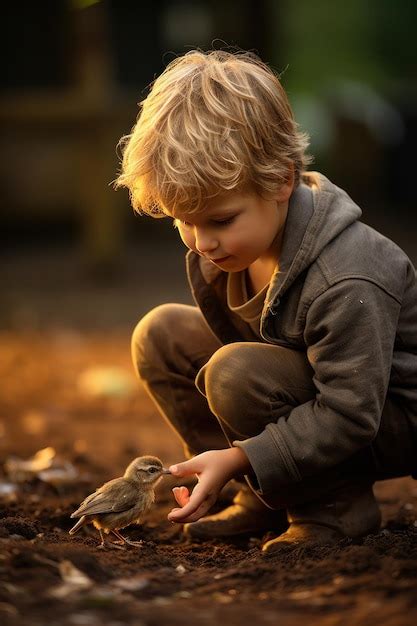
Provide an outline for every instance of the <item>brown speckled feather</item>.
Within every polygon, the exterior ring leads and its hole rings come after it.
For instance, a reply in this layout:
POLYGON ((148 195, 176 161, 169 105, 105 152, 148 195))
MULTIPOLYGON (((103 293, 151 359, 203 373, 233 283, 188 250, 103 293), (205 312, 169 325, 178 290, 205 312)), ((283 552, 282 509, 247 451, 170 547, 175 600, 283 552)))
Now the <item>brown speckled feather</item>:
POLYGON ((125 478, 116 478, 106 483, 85 499, 80 506, 70 517, 80 517, 83 515, 92 515, 104 513, 113 513, 126 511, 134 507, 140 497, 140 492, 135 484, 131 481, 125 478))

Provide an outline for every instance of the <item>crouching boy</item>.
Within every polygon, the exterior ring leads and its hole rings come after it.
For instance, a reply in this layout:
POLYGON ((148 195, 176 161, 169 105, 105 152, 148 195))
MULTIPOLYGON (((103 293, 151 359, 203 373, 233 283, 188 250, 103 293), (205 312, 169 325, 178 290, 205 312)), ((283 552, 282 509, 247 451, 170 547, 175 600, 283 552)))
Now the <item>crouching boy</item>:
POLYGON ((170 468, 178 478, 195 473, 199 480, 191 495, 184 486, 173 490, 179 506, 169 513, 169 519, 183 524, 190 537, 212 538, 273 529, 277 536, 262 547, 268 553, 287 543, 328 543, 377 531, 381 516, 371 488, 376 480, 413 474, 417 465, 417 287, 415 270, 404 252, 390 240, 360 222, 361 210, 349 196, 320 173, 306 172, 308 139, 298 128, 280 81, 263 62, 246 53, 192 51, 173 61, 152 86, 131 135, 125 139, 122 169, 116 185, 128 187, 135 210, 157 217, 170 217, 187 249, 187 271, 196 306, 169 304, 157 307, 141 320, 133 335, 133 357, 136 370, 159 409, 183 441, 188 459, 170 468), (232 504, 214 516, 208 513, 225 484, 234 477, 241 484, 232 504))

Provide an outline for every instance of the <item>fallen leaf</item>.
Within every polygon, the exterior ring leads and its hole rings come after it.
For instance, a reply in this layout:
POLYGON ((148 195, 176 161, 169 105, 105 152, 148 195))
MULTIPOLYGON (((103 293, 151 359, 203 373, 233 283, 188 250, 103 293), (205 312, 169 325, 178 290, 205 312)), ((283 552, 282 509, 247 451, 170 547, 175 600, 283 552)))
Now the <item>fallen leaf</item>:
POLYGON ((59 563, 58 568, 60 574, 63 580, 63 583, 53 589, 49 592, 52 597, 59 598, 64 598, 75 592, 79 592, 90 588, 94 585, 94 581, 76 567, 69 560, 65 560, 59 563))
POLYGON ((5 461, 5 469, 8 476, 11 480, 20 483, 37 478, 47 483, 57 487, 64 484, 68 485, 79 481, 81 477, 75 467, 68 461, 56 457, 55 449, 51 447, 47 447, 37 452, 34 456, 27 460, 12 456, 5 461))
POLYGON ((51 467, 56 453, 54 448, 50 447, 46 447, 38 451, 34 456, 27 460, 25 460, 12 456, 7 459, 5 463, 5 469, 7 474, 12 481, 23 482, 31 478, 39 472, 47 469, 51 467))
POLYGON ((88 587, 92 585, 93 581, 85 574, 80 570, 74 566, 72 562, 68 560, 65 560, 59 563, 59 571, 64 582, 78 586, 88 587))

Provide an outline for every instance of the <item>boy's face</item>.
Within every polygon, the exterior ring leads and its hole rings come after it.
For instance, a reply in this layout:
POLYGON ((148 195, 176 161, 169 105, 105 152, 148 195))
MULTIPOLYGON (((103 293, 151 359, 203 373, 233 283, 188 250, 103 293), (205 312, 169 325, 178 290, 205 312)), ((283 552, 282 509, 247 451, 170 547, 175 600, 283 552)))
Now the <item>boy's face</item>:
POLYGON ((273 199, 266 199, 255 193, 231 193, 226 196, 220 196, 211 201, 203 211, 194 214, 178 211, 176 213, 175 225, 178 229, 182 240, 187 247, 209 260, 223 271, 232 272, 242 271, 258 260, 269 260, 275 257, 278 262, 280 236, 283 232, 288 210, 288 200, 292 189, 292 185, 282 187, 273 199))

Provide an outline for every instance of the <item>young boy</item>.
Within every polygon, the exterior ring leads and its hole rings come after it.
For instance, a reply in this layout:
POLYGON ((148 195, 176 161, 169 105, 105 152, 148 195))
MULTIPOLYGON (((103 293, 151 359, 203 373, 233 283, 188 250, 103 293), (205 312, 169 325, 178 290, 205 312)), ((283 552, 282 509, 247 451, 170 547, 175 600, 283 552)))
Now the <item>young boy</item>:
POLYGON ((169 304, 158 307, 141 320, 133 336, 133 357, 136 370, 160 410, 184 442, 188 460, 169 468, 178 478, 196 474, 199 482, 190 495, 186 487, 173 489, 179 507, 171 511, 168 519, 184 524, 187 535, 202 538, 229 537, 243 533, 273 529, 277 536, 262 547, 266 553, 292 543, 320 544, 367 535, 380 527, 380 513, 372 491, 374 481, 417 472, 417 287, 415 271, 407 255, 392 242, 359 221, 362 212, 347 194, 319 173, 305 173, 307 137, 299 131, 282 85, 269 67, 247 53, 192 51, 173 61, 154 83, 131 135, 126 138, 122 170, 116 185, 129 188, 134 209, 155 217, 170 217, 188 249, 187 271, 196 306, 169 304), (242 484, 232 504, 216 515, 207 515, 225 484, 234 477, 242 484))

